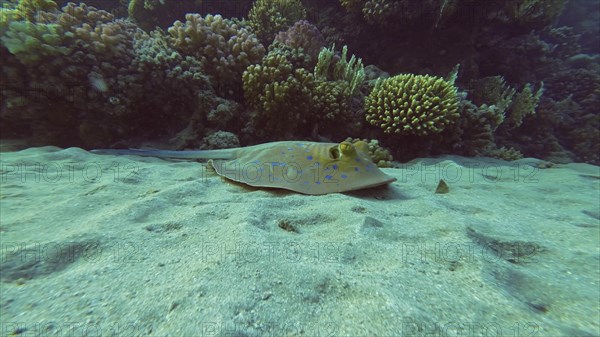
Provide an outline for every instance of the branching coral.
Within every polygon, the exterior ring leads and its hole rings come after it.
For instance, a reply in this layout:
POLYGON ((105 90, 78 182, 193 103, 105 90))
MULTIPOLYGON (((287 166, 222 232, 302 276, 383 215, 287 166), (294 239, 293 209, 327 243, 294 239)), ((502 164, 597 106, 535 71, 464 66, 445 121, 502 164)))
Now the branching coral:
MULTIPOLYGON (((88 124, 98 129, 102 127, 110 133, 119 133, 118 129, 110 126, 109 119, 116 121, 130 113, 137 93, 141 95, 131 74, 133 55, 133 36, 136 32, 136 27, 122 20, 115 20, 110 13, 87 6, 70 3, 58 11, 37 11, 35 17, 35 22, 25 20, 11 22, 2 37, 3 43, 24 68, 28 81, 10 93, 11 99, 26 102, 23 109, 14 111, 10 108, 4 111, 3 118, 8 120, 25 122, 35 120, 31 127, 34 134, 47 136, 54 141, 71 136, 83 119, 96 120, 88 124), (49 106, 55 111, 51 113, 43 113, 49 106), (107 123, 98 123, 101 119, 106 119, 107 123)), ((93 137, 91 132, 83 131, 80 137, 87 138, 93 137)))
POLYGON ((475 105, 480 105, 485 104, 489 106, 494 105, 503 115, 511 103, 516 91, 515 89, 507 85, 503 77, 501 76, 482 77, 481 79, 471 80, 469 84, 470 92, 469 97, 475 105))
POLYGON ((329 80, 336 81, 342 81, 346 82, 349 90, 349 94, 352 95, 363 81, 365 77, 365 72, 362 64, 362 60, 352 55, 349 61, 347 58, 347 46, 343 46, 341 58, 335 55, 335 44, 330 48, 322 49, 318 57, 318 61, 314 70, 314 75, 317 80, 325 81, 329 80))
POLYGON ((311 73, 302 68, 294 69, 292 64, 285 56, 278 53, 271 53, 266 56, 261 64, 249 66, 243 75, 244 94, 249 105, 256 110, 255 123, 273 134, 282 136, 288 133, 300 130, 305 123, 307 115, 311 108, 311 94, 314 87, 314 79, 311 73))
POLYGON ((33 65, 50 57, 54 57, 71 53, 70 49, 61 44, 66 40, 62 27, 57 24, 38 24, 27 21, 15 21, 8 24, 8 29, 1 38, 1 40, 10 53, 16 56, 24 65, 33 65))
POLYGON ((499 148, 490 149, 480 155, 501 159, 507 161, 512 161, 517 160, 523 158, 523 154, 518 150, 512 147, 507 147, 503 146, 499 148))
POLYGON ((349 114, 352 95, 364 76, 364 71, 361 63, 352 57, 350 63, 346 59, 345 51, 342 58, 337 57, 333 62, 333 49, 329 50, 331 57, 326 63, 326 67, 320 68, 318 63, 313 70, 318 73, 317 69, 325 69, 319 78, 315 78, 311 72, 305 68, 307 66, 300 50, 287 47, 281 48, 276 42, 275 47, 271 46, 269 54, 264 58, 262 64, 248 67, 243 76, 243 84, 245 97, 250 106, 256 110, 256 125, 266 125, 282 134, 288 133, 293 134, 301 131, 312 132, 316 129, 335 131, 333 126, 349 121, 353 117, 349 114), (308 126, 315 129, 311 130, 308 126))
POLYGON ((312 108, 314 119, 323 121, 337 121, 338 125, 350 116, 345 115, 350 108, 350 104, 351 90, 347 83, 340 81, 317 81, 312 97, 313 104, 312 108))
POLYGON ((379 126, 386 133, 425 135, 441 132, 444 128, 458 118, 458 109, 457 88, 442 78, 426 75, 402 74, 386 79, 378 81, 374 88, 365 101, 366 113, 366 120, 373 125, 379 126))
POLYGON ((241 76, 243 72, 249 65, 259 63, 266 50, 253 34, 233 21, 217 15, 208 15, 203 17, 198 14, 187 14, 185 24, 177 20, 168 30, 170 37, 170 44, 183 55, 196 57, 201 60, 219 93, 232 95, 234 90, 241 84, 241 76))
POLYGON ((530 84, 526 84, 521 92, 515 95, 514 99, 511 104, 509 108, 509 116, 508 121, 510 126, 517 127, 521 126, 524 117, 528 115, 535 114, 535 110, 538 104, 540 98, 543 92, 543 82, 535 93, 530 84))
POLYGON ((393 16, 401 11, 401 2, 393 0, 369 0, 364 3, 364 5, 362 9, 363 15, 366 21, 372 24, 376 24, 385 25, 389 18, 393 16))
POLYGON ((248 21, 249 25, 262 42, 266 45, 270 44, 273 40, 274 36, 279 32, 287 29, 297 21, 302 20, 306 17, 306 10, 299 0, 256 0, 248 15, 248 21))
POLYGON ((35 139, 48 143, 87 146, 108 146, 118 139, 138 136, 145 133, 169 132, 187 123, 186 119, 196 108, 196 96, 209 87, 201 61, 190 56, 182 55, 168 45, 166 36, 160 32, 146 34, 129 21, 116 19, 109 13, 83 4, 77 5, 70 3, 59 11, 37 11, 34 22, 24 20, 11 22, 8 29, 1 37, 10 57, 2 66, 3 73, 11 77, 27 78, 27 81, 14 81, 2 94, 7 103, 3 106, 1 118, 12 125, 26 125, 35 139))
POLYGON ((52 0, 21 0, 15 4, 8 2, 3 2, 0 11, 0 33, 4 32, 10 22, 23 20, 31 22, 35 22, 35 16, 38 11, 54 11, 58 8, 56 3, 52 0))

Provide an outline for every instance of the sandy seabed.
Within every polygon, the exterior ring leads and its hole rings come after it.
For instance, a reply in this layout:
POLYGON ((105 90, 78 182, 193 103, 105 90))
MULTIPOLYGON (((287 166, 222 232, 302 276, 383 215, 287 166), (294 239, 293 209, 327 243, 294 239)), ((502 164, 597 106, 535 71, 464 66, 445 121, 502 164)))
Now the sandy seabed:
POLYGON ((416 160, 383 171, 399 180, 386 187, 324 196, 308 196, 286 191, 251 188, 222 179, 200 163, 128 156, 99 156, 77 148, 44 147, 0 153, 1 336, 408 336, 600 336, 600 167, 584 164, 547 165, 533 158, 507 162, 484 158, 446 157, 416 160), (450 186, 449 194, 434 194, 440 178, 450 186))

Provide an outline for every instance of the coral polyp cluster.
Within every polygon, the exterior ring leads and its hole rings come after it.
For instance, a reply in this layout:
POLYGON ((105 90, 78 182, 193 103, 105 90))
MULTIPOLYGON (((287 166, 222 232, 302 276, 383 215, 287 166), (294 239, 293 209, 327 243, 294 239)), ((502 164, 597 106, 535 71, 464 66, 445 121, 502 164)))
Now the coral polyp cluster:
POLYGON ((459 117, 458 110, 457 88, 449 82, 439 77, 425 75, 403 74, 386 79, 378 81, 371 93, 365 100, 366 112, 366 119, 370 124, 378 126, 386 133, 411 134, 425 136, 429 134, 440 132, 459 117))
POLYGON ((241 83, 241 74, 250 65, 260 62, 265 53, 265 48, 252 33, 232 20, 224 18, 220 15, 207 15, 203 18, 200 14, 187 13, 185 22, 177 21, 168 29, 170 36, 169 42, 178 51, 185 55, 193 56, 201 60, 212 80, 223 93, 223 88, 230 88, 235 87, 241 83))
POLYGON ((135 0, 76 2, 45 0, 3 0, 0 17, 0 130, 5 137, 26 137, 36 144, 91 147, 130 146, 149 138, 158 138, 172 148, 244 145, 284 139, 305 139, 338 142, 348 137, 378 139, 400 160, 439 154, 476 155, 512 159, 522 155, 598 163, 600 77, 600 26, 591 24, 598 9, 592 2, 557 0, 458 1, 356 0, 322 1, 276 0, 205 1, 135 0))

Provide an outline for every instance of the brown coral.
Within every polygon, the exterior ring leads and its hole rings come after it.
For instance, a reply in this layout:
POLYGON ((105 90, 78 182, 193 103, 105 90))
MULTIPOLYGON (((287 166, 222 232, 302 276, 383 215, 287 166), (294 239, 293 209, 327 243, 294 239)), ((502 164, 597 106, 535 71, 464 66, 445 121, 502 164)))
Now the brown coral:
POLYGON ((176 21, 168 30, 170 37, 170 43, 180 52, 184 55, 198 57, 206 67, 206 71, 217 88, 217 92, 231 95, 236 88, 241 85, 241 75, 249 65, 259 63, 265 53, 265 48, 252 33, 232 20, 226 19, 219 15, 207 15, 203 17, 198 14, 186 14, 186 22, 176 21))

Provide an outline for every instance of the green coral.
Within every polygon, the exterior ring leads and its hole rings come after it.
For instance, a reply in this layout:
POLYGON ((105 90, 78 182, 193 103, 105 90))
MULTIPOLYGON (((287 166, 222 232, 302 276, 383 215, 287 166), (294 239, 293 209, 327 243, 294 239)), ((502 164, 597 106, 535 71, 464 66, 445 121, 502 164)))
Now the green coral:
POLYGON ((269 128, 277 133, 283 134, 304 131, 312 132, 320 128, 335 132, 335 126, 351 120, 350 104, 353 93, 364 77, 364 72, 361 61, 352 56, 348 62, 345 47, 341 58, 333 55, 333 48, 328 50, 331 56, 324 67, 322 61, 311 70, 307 70, 307 55, 299 48, 286 47, 276 43, 275 47, 271 46, 269 52, 260 65, 250 65, 243 75, 243 87, 246 100, 251 107, 256 110, 255 123, 263 128, 269 128))
POLYGON ((511 103, 516 92, 514 88, 508 86, 502 76, 491 76, 475 80, 472 80, 469 84, 471 91, 470 97, 474 104, 479 105, 495 106, 498 111, 503 115, 511 103))
POLYGON ((251 9, 248 16, 248 24, 262 42, 266 45, 270 44, 277 33, 287 29, 297 21, 305 19, 306 15, 306 10, 299 0, 257 0, 251 9))
POLYGON ((340 4, 349 12, 359 12, 362 8, 364 1, 360 0, 340 0, 340 4))
POLYGON ((385 24, 387 21, 401 10, 401 3, 393 0, 369 0, 364 3, 364 5, 362 9, 363 15, 366 21, 372 24, 385 24))
POLYGON ((39 11, 56 11, 58 8, 57 4, 52 0, 20 0, 17 2, 3 2, 0 11, 0 34, 3 34, 8 28, 11 22, 18 21, 23 21, 36 22, 36 13, 39 11))
POLYGON ((422 136, 440 132, 459 117, 458 110, 457 88, 443 78, 426 75, 403 74, 382 80, 378 80, 374 88, 365 100, 366 120, 373 125, 379 126, 386 133, 411 134, 422 136))
POLYGON ((487 156, 507 161, 512 161, 524 158, 523 157, 523 154, 518 150, 512 147, 508 147, 502 146, 503 147, 489 149, 483 153, 483 156, 487 156))
POLYGON ((35 21, 35 14, 39 11, 56 11, 58 8, 57 4, 52 0, 19 0, 17 4, 15 5, 11 3, 2 3, 3 7, 0 16, 2 22, 6 19, 17 20, 26 20, 31 22, 35 21))
POLYGON ((350 109, 350 104, 349 99, 351 96, 351 90, 345 82, 341 81, 317 81, 312 98, 313 102, 312 110, 315 115, 316 120, 334 121, 335 120, 346 117, 344 113, 350 109))
POLYGON ((268 48, 269 52, 271 55, 275 53, 284 56, 287 60, 291 62, 294 68, 299 68, 310 69, 312 61, 309 55, 301 48, 297 48, 286 45, 278 41, 274 41, 268 48))
POLYGON ((352 55, 349 61, 347 59, 347 46, 343 47, 341 57, 334 61, 335 57, 335 44, 330 48, 323 48, 319 54, 317 63, 314 70, 314 75, 317 80, 325 81, 329 80, 336 81, 343 81, 347 83, 350 95, 354 94, 359 85, 363 82, 365 75, 364 67, 361 59, 352 55))
POLYGON ((515 97, 509 109, 509 116, 508 120, 510 125, 515 127, 519 127, 522 123, 524 117, 528 115, 535 114, 535 110, 539 102, 539 100, 543 92, 543 82, 538 89, 535 94, 530 83, 526 84, 521 92, 515 95, 515 97))
POLYGON ((311 107, 311 98, 314 85, 314 78, 311 73, 302 68, 294 69, 293 65, 284 55, 276 53, 269 53, 260 65, 250 65, 244 73, 242 77, 245 98, 250 107, 257 111, 255 123, 277 135, 284 135, 288 132, 293 132, 301 127, 305 122, 306 115, 311 107))
POLYGON ((62 27, 57 24, 39 24, 26 21, 14 21, 9 24, 6 32, 0 39, 11 54, 15 55, 20 62, 26 65, 32 65, 51 57, 68 54, 71 50, 63 45, 64 38, 62 27))
POLYGON ((379 145, 379 141, 375 139, 370 140, 357 138, 355 139, 348 137, 345 142, 351 142, 356 147, 363 152, 368 154, 371 159, 377 166, 381 168, 392 167, 393 158, 389 150, 379 145))
POLYGON ((149 31, 160 25, 160 16, 164 14, 166 0, 129 0, 128 7, 128 15, 129 19, 134 20, 143 30, 149 31))

